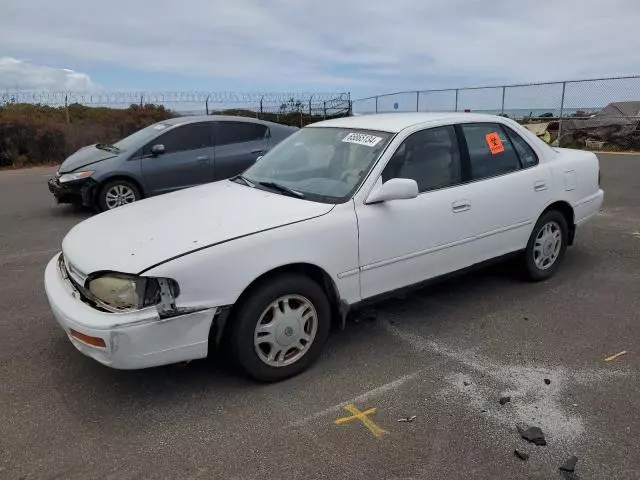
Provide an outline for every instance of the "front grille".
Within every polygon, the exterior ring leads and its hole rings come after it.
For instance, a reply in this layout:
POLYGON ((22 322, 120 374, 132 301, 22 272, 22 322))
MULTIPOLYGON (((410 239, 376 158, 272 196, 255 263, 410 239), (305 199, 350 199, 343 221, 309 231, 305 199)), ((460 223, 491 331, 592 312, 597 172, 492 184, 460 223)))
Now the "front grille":
POLYGON ((68 273, 71 278, 77 283, 84 286, 85 285, 87 276, 65 258, 65 265, 68 273))
MULTIPOLYGON (((59 266, 60 270, 64 278, 68 280, 79 295, 82 301, 98 311, 109 312, 109 310, 103 308, 97 300, 93 296, 90 291, 85 288, 83 283, 79 283, 74 277, 68 267, 74 268, 62 254, 60 255, 59 266)), ((80 270, 74 269, 83 277, 81 278, 86 279, 86 277, 78 271, 80 270)))

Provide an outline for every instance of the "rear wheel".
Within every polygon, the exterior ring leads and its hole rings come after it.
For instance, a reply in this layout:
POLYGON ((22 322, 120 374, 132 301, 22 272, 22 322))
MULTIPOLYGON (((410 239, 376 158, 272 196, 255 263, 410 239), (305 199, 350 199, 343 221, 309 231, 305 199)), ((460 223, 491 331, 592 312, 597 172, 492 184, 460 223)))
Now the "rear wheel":
POLYGON ((106 183, 99 191, 97 202, 100 211, 110 210, 136 201, 141 199, 141 195, 139 190, 136 185, 129 181, 122 179, 120 180, 116 180, 106 183))
POLYGON ((285 274, 268 280, 257 287, 243 303, 233 321, 230 341, 235 358, 244 371, 256 380, 268 382, 280 380, 298 374, 310 366, 318 357, 329 334, 331 312, 329 302, 323 289, 308 277, 295 274, 285 274))
POLYGON ((554 275, 564 257, 568 241, 568 227, 567 222, 563 214, 556 210, 552 210, 542 215, 536 224, 530 237, 525 253, 525 267, 528 278, 533 281, 539 281, 544 280, 554 275))

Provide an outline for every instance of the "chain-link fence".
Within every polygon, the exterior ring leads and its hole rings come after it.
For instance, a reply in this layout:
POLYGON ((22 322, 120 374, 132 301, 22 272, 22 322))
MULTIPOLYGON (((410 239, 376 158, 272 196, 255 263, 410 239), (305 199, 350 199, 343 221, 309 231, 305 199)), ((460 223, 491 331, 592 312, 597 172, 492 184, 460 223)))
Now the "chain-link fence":
POLYGON ((216 103, 206 105, 205 114, 213 114, 249 116, 259 119, 301 127, 322 120, 347 116, 351 114, 349 93, 333 95, 327 94, 320 95, 310 94, 296 97, 291 95, 287 100, 282 101, 284 97, 278 99, 281 101, 266 101, 262 99, 256 103, 249 103, 244 106, 226 106, 216 103))
POLYGON ((380 113, 420 111, 454 111, 486 113, 506 116, 528 125, 546 141, 564 146, 577 147, 640 150, 640 76, 627 76, 596 79, 481 87, 411 91, 385 94, 352 101, 353 115, 380 113))

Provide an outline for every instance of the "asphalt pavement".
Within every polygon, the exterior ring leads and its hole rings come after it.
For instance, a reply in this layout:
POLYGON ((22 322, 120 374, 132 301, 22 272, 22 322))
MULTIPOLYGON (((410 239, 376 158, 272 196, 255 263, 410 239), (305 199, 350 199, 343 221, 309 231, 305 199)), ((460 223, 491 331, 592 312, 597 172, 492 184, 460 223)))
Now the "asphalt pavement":
POLYGON ((255 384, 241 376, 221 358, 139 371, 115 371, 77 353, 53 318, 42 287, 45 263, 57 252, 65 232, 92 213, 70 206, 56 206, 45 185, 54 168, 0 172, 0 475, 1 479, 336 479, 539 479, 562 478, 558 468, 571 454, 579 457, 575 473, 565 478, 598 479, 636 479, 640 477, 640 384, 639 379, 640 283, 640 156, 600 155, 606 201, 600 215, 578 231, 575 247, 570 248, 559 274, 547 282, 531 284, 519 280, 508 263, 454 279, 387 302, 352 319, 344 332, 333 332, 321 360, 301 376, 274 385, 255 384), (515 424, 539 426, 545 434, 547 446, 537 446, 520 438, 515 424), (530 455, 526 462, 514 456, 514 449, 530 455), (502 396, 510 396, 510 402, 499 404, 502 396))

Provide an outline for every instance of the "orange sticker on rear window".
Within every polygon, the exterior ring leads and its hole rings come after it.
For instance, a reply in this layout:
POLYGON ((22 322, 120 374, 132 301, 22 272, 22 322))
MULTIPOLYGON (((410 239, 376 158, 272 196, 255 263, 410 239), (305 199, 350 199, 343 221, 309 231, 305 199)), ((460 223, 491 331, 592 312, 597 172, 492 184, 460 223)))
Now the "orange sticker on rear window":
POLYGON ((490 150, 493 155, 504 152, 504 146, 497 132, 493 132, 486 134, 485 139, 486 137, 486 142, 490 150))

